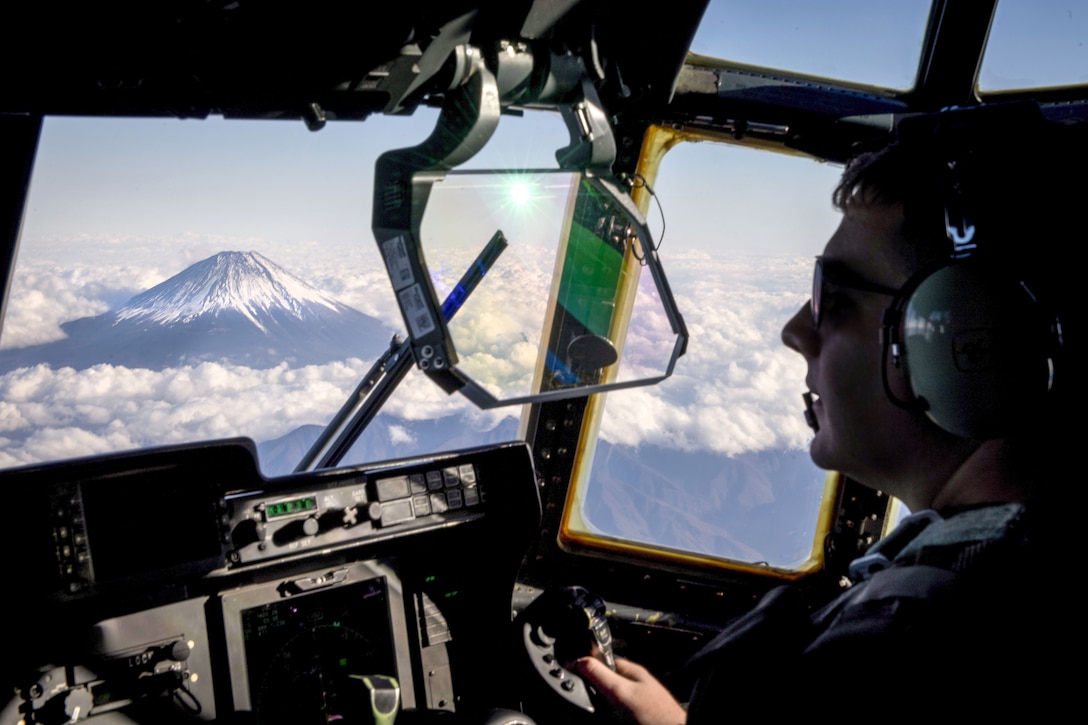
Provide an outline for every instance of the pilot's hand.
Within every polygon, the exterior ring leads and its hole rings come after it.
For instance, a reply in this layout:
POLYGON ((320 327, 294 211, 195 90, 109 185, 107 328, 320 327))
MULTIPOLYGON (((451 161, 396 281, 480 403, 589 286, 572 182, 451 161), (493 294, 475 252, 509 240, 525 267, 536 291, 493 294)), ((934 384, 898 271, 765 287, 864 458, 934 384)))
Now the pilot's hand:
POLYGON ((583 657, 576 662, 575 669, 589 683, 612 705, 620 716, 641 725, 681 725, 686 722, 687 713, 662 683, 643 667, 629 660, 617 657, 615 673, 597 658, 583 657))

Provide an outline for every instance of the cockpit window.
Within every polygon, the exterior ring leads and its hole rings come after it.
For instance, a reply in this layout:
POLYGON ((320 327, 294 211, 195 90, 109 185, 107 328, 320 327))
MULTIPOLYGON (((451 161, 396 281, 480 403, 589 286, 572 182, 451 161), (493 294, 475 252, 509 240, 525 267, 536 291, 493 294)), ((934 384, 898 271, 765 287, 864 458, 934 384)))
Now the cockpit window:
MULTIPOLYGON (((278 122, 49 118, 43 128, 0 345, 0 468, 120 450, 241 435, 256 440, 265 474, 289 473, 403 324, 370 228, 374 161, 386 149, 418 144, 432 132, 437 114, 424 108, 411 118, 376 117, 363 124, 332 124, 314 134, 299 123, 278 122)), ((409 375, 344 462, 372 461, 518 438, 518 408, 483 413, 459 396, 448 396, 420 374, 409 375)), ((519 154, 518 162, 541 165, 565 139, 562 121, 552 113, 541 119, 503 118, 492 155, 519 154), (543 136, 550 147, 541 152, 524 138, 543 136), (559 133, 541 133, 541 124, 559 133)), ((495 158, 480 158, 477 163, 497 166, 495 158)))
POLYGON ((804 0, 783 0, 756 3, 731 0, 711 0, 690 49, 697 54, 748 65, 775 69, 898 91, 911 90, 916 82, 931 6, 930 0, 883 0, 877 3, 866 0, 848 0, 832 3, 815 3, 804 0))
MULTIPOLYGON (((633 550, 642 555, 740 561, 764 570, 801 571, 820 557, 818 546, 834 488, 810 461, 807 449, 811 435, 802 415, 805 368, 802 358, 780 343, 781 327, 808 298, 813 260, 838 223, 829 198, 841 170, 806 159, 714 143, 681 143, 665 156, 653 187, 662 206, 647 213, 660 238, 660 253, 690 332, 688 348, 672 378, 654 387, 599 396, 589 416, 600 421, 596 447, 585 446, 577 465, 578 483, 568 505, 562 539, 568 547, 633 550)), ((627 343, 643 335, 636 316, 627 343)))
POLYGON ((1041 3, 1028 0, 1001 0, 998 4, 987 41, 979 75, 979 91, 983 93, 1088 84, 1088 45, 1084 42, 1088 34, 1088 7, 1083 3, 1041 3))

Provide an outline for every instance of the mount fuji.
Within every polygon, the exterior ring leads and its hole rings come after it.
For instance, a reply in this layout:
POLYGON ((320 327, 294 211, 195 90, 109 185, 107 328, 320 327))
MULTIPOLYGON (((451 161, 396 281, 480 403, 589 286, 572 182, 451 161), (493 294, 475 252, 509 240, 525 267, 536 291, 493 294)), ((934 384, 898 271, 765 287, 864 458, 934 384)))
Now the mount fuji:
POLYGON ((264 369, 286 362, 293 367, 353 358, 373 359, 387 348, 394 330, 377 320, 331 298, 256 252, 222 252, 192 265, 164 282, 129 299, 123 306, 98 316, 73 320, 60 325, 68 337, 55 342, 0 351, 0 372, 44 362, 55 368, 66 366, 82 369, 101 363, 154 370, 211 361, 220 361, 264 369))

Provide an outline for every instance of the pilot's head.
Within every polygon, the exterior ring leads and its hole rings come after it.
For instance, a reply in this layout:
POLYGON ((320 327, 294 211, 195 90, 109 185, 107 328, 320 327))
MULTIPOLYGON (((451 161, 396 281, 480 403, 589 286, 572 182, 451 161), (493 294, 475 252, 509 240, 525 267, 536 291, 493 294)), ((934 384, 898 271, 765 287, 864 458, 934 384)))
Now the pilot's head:
MULTIPOLYGON (((844 218, 815 266, 813 298, 783 329, 783 342, 804 356, 808 367, 806 382, 813 397, 810 419, 816 432, 810 449, 814 462, 904 499, 912 509, 955 503, 941 499, 945 485, 980 449, 1011 468, 1030 468, 1032 457, 1051 456, 1061 411, 1057 405, 1070 332, 1062 299, 1070 242, 1068 231, 1073 196, 1057 172, 1065 147, 1050 130, 1014 141, 1006 128, 984 119, 990 125, 977 132, 970 123, 942 136, 931 122, 902 129, 898 139, 876 151, 863 154, 849 165, 833 197, 844 218)), ((1025 498, 1027 490, 994 490, 997 499, 1025 498)))

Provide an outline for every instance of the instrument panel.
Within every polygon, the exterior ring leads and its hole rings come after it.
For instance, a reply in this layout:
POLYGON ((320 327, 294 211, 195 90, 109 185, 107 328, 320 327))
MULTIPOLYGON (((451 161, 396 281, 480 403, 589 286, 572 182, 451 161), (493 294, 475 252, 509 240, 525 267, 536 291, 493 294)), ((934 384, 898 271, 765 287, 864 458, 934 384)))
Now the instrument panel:
POLYGON ((397 680, 402 708, 415 709, 415 700, 410 658, 411 642, 405 620, 403 594, 398 577, 388 562, 366 561, 327 572, 313 573, 296 579, 244 587, 221 594, 234 711, 262 713, 261 721, 304 722, 318 713, 341 720, 365 721, 365 712, 356 712, 368 698, 361 677, 384 672, 397 680))
POLYGON ((485 687, 475 675, 489 654, 478 644, 508 639, 513 585, 521 559, 539 527, 540 503, 529 449, 521 443, 268 479, 260 475, 252 442, 238 439, 18 469, 5 473, 4 489, 13 508, 2 539, 18 570, 15 601, 16 656, 4 665, 4 678, 18 693, 0 713, 0 723, 123 722, 374 722, 374 705, 395 692, 402 709, 441 710, 496 706, 494 679, 485 687))

